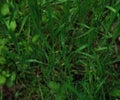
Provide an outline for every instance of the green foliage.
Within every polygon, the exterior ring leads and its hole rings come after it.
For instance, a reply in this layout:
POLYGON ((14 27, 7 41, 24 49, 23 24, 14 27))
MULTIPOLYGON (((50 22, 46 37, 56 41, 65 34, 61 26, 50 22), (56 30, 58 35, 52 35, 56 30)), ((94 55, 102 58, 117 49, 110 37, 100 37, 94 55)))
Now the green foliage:
POLYGON ((120 90, 119 89, 115 89, 111 91, 110 94, 111 96, 116 97, 120 97, 120 90))
POLYGON ((43 100, 104 100, 108 99, 111 100, 119 98, 120 79, 119 56, 118 46, 116 44, 116 39, 118 38, 120 29, 120 18, 119 14, 120 10, 120 4, 119 0, 66 0, 0 0, 0 85, 3 89, 3 95, 1 91, 1 96, 5 97, 7 93, 6 91, 10 90, 14 92, 12 95, 16 100, 36 100, 34 99, 43 100))
POLYGON ((2 5, 1 10, 1 15, 4 16, 9 14, 10 12, 9 5, 6 3, 2 5))
POLYGON ((49 87, 54 90, 59 90, 60 86, 59 83, 57 83, 52 81, 50 82, 49 83, 49 87))
POLYGON ((6 78, 4 76, 0 75, 0 86, 5 84, 6 82, 6 78))
POLYGON ((6 23, 6 26, 8 30, 13 31, 16 29, 16 21, 11 21, 11 23, 8 19, 5 23, 6 23))

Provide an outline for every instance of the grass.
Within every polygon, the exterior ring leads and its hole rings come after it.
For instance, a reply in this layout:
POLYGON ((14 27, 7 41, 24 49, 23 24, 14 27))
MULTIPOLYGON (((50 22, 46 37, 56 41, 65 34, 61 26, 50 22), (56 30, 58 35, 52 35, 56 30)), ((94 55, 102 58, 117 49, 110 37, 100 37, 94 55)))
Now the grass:
POLYGON ((14 98, 16 100, 115 100, 120 99, 120 72, 119 63, 120 59, 119 50, 119 41, 115 41, 119 38, 120 24, 120 18, 119 14, 120 8, 120 0, 102 0, 96 1, 98 0, 17 0, 1 0, 0 3, 1 10, 0 19, 0 85, 1 83, 0 92, 1 100, 9 100, 14 98))

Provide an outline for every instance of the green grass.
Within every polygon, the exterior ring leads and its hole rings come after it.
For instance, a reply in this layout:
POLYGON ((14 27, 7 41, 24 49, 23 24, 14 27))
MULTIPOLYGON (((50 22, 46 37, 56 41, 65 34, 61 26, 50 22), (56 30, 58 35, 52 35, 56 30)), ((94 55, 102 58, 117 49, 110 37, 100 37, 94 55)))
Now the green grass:
POLYGON ((116 40, 119 36, 120 32, 120 1, 118 0, 53 0, 1 0, 0 3, 0 44, 0 94, 1 100, 8 100, 11 98, 17 100, 116 100, 120 98, 120 64, 119 66, 120 57, 116 40))

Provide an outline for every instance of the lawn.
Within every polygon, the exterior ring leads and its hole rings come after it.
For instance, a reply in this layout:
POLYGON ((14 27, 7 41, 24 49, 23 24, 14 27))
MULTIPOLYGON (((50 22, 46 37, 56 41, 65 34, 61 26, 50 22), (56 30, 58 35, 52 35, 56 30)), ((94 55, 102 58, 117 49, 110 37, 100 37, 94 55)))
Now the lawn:
POLYGON ((120 100, 120 0, 0 0, 0 100, 120 100))

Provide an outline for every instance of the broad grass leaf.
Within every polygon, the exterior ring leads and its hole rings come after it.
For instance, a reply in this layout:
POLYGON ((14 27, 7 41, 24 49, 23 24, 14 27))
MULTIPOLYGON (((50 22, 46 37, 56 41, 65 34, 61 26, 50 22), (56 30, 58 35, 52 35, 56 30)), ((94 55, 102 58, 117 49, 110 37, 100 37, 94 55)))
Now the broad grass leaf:
POLYGON ((32 39, 32 42, 35 43, 37 42, 40 37, 40 35, 39 34, 35 34, 32 39))
POLYGON ((10 12, 9 5, 6 3, 2 5, 1 10, 1 15, 4 16, 8 15, 10 12))
POLYGON ((120 89, 115 89, 111 91, 110 94, 111 96, 116 97, 120 97, 120 89))
POLYGON ((118 11, 116 9, 110 6, 106 6, 106 8, 107 8, 113 12, 116 13, 118 11))
POLYGON ((50 88, 54 90, 59 90, 60 86, 60 84, 56 82, 52 81, 50 81, 48 85, 49 87, 50 88))
POLYGON ((115 28, 113 35, 113 41, 115 41, 115 40, 120 34, 120 21, 115 28))
POLYGON ((88 46, 88 44, 87 44, 85 45, 84 45, 78 48, 75 52, 78 53, 83 50, 87 48, 88 46))
POLYGON ((25 16, 23 20, 19 31, 20 34, 22 30, 23 30, 24 26, 25 25, 28 18, 28 16, 25 16))
POLYGON ((6 78, 4 76, 0 75, 0 86, 4 85, 6 82, 6 78))
POLYGON ((65 82, 64 84, 66 88, 67 86, 67 90, 68 89, 75 94, 78 98, 78 100, 82 99, 83 100, 83 98, 82 93, 81 93, 74 87, 70 84, 65 82))

